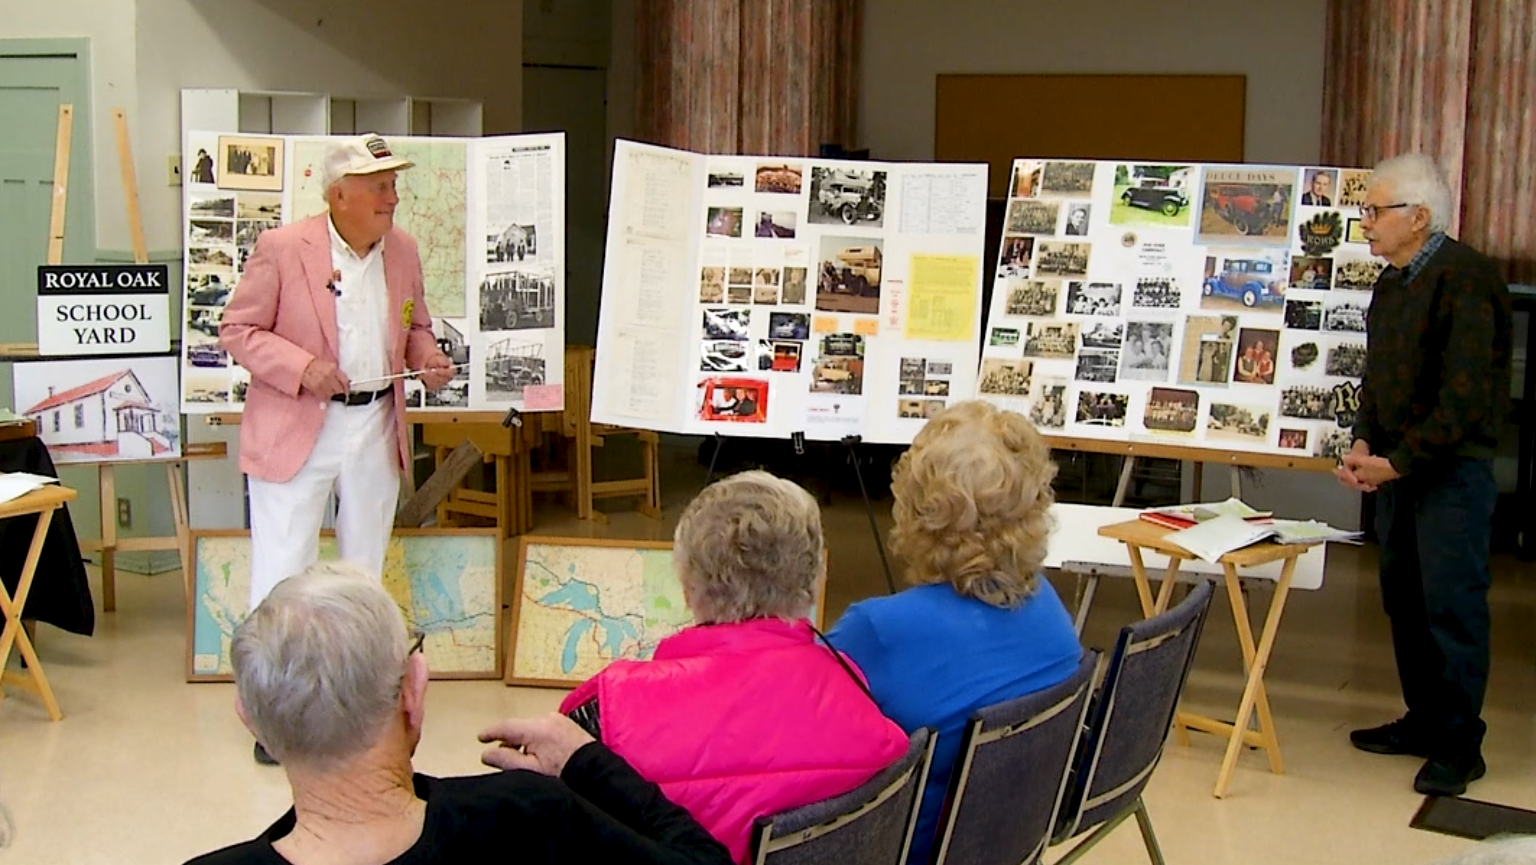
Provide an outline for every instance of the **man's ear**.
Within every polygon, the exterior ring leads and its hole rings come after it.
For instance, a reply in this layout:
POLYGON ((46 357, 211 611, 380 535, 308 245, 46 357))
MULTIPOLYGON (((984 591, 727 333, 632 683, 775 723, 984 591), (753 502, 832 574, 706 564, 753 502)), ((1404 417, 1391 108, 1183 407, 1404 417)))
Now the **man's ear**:
POLYGON ((409 656, 401 690, 401 709, 407 718, 409 726, 412 730, 421 731, 424 722, 425 698, 429 676, 425 655, 419 652, 409 656))

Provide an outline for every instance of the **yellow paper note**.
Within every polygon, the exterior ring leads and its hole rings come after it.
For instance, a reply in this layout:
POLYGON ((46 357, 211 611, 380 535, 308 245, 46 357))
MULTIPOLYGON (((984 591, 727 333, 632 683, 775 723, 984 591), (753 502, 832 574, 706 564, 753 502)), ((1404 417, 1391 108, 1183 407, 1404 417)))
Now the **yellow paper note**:
POLYGON ((969 341, 973 338, 978 290, 979 258, 975 256, 955 255, 912 255, 911 270, 905 337, 910 340, 969 341))
POLYGON ((879 334, 879 322, 877 318, 872 318, 860 317, 854 321, 854 333, 859 335, 876 336, 879 334))
POLYGON ((815 333, 834 333, 838 332, 838 319, 830 316, 817 316, 813 318, 812 326, 815 333))

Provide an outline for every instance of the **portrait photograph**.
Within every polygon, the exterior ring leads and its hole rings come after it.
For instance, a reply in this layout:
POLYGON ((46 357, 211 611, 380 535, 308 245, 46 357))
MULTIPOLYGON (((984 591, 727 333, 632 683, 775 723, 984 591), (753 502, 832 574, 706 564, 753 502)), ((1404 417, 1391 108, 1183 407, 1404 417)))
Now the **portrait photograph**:
POLYGON ((283 189, 283 173, 284 143, 281 138, 248 136, 220 136, 218 140, 218 153, 215 162, 218 188, 225 189, 261 191, 279 191, 283 189))

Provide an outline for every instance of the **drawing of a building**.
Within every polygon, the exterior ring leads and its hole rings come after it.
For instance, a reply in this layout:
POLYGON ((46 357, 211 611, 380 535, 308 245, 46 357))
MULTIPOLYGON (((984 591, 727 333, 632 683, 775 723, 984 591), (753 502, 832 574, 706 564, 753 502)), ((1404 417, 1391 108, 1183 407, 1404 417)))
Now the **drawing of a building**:
POLYGON ((59 393, 50 385, 48 397, 22 412, 37 423, 38 435, 56 457, 68 462, 69 458, 148 458, 173 452, 172 442, 159 428, 160 411, 131 369, 124 369, 59 393))

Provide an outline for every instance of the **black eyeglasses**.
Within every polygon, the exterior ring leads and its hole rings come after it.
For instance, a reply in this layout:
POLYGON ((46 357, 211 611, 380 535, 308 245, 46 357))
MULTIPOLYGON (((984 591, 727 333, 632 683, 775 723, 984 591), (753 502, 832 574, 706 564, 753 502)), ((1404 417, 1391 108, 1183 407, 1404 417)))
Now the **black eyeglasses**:
POLYGON ((1374 222, 1378 219, 1382 211, 1409 207, 1413 206, 1411 203, 1403 202, 1387 205, 1364 205, 1360 209, 1363 218, 1368 219, 1374 222))
POLYGON ((413 641, 408 651, 408 656, 424 651, 425 632, 421 630, 416 630, 410 633, 413 641))

